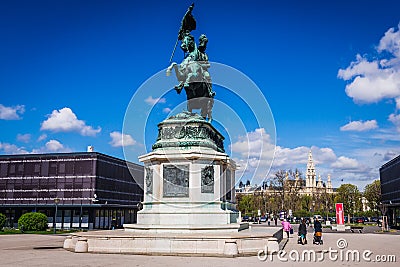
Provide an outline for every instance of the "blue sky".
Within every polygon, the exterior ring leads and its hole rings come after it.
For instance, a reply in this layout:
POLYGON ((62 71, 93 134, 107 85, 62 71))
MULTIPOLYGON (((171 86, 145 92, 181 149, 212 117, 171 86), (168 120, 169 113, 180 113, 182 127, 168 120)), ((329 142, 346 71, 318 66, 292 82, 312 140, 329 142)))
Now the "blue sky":
MULTIPOLYGON (((294 1, 197 1, 193 13, 197 21, 197 30, 192 33, 197 38, 202 33, 206 33, 209 40, 207 51, 210 60, 228 65, 243 73, 257 85, 267 101, 272 112, 276 128, 276 137, 273 128, 252 125, 253 115, 238 112, 246 133, 234 132, 234 123, 228 124, 223 110, 214 114, 216 127, 227 132, 226 149, 240 163, 246 153, 252 159, 261 160, 248 151, 260 144, 269 149, 276 143, 275 156, 271 173, 278 169, 300 168, 304 174, 308 151, 312 149, 318 172, 326 180, 327 174, 331 174, 334 187, 343 182, 355 183, 362 189, 364 185, 379 177, 379 166, 400 153, 400 51, 399 16, 400 4, 397 0, 363 1, 294 1)), ((184 96, 177 97, 167 85, 163 96, 150 92, 141 96, 141 105, 134 106, 138 118, 148 119, 145 129, 133 129, 142 133, 146 140, 132 133, 121 142, 125 112, 132 98, 144 82, 167 67, 182 16, 192 1, 90 1, 86 0, 30 1, 0 1, 0 154, 84 151, 88 145, 93 145, 96 151, 123 158, 123 146, 136 156, 146 152, 153 141, 157 123, 174 111, 177 104, 184 96), (153 108, 149 117, 145 108, 153 108)), ((216 87, 218 101, 237 110, 240 100, 232 98, 221 88, 216 87)), ((270 160, 259 164, 262 171, 268 173, 270 160)), ((182 52, 178 49, 173 60, 182 61, 182 52)), ((263 177, 254 177, 254 183, 259 183, 263 177)))

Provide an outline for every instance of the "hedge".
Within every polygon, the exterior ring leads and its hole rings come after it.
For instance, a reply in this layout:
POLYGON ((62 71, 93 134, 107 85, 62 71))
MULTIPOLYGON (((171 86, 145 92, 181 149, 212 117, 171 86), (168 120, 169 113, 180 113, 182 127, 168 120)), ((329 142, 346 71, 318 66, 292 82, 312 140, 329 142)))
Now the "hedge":
POLYGON ((48 220, 46 215, 42 213, 38 212, 29 212, 31 213, 26 213, 21 216, 18 221, 19 230, 20 229, 26 231, 41 231, 46 230, 48 226, 47 223, 48 220))

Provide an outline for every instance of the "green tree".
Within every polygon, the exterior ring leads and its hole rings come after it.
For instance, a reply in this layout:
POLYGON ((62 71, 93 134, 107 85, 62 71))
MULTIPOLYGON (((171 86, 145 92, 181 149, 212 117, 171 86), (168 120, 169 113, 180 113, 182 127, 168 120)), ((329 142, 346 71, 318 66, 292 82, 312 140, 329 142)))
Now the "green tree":
POLYGON ((376 180, 371 183, 372 184, 367 184, 364 189, 364 193, 363 194, 367 201, 368 201, 368 205, 372 211, 378 211, 377 206, 381 200, 381 191, 380 180, 376 180))
POLYGON ((47 227, 47 217, 45 214, 37 212, 29 212, 31 213, 26 213, 24 214, 19 218, 18 223, 19 228, 28 231, 42 231, 46 229, 47 227))
POLYGON ((4 214, 0 213, 0 231, 2 230, 6 222, 6 216, 4 214))
POLYGON ((287 173, 285 170, 278 170, 275 174, 275 175, 270 181, 270 183, 273 188, 276 201, 280 204, 278 209, 280 210, 284 210, 285 206, 285 199, 286 193, 284 184, 287 173))
POLYGON ((254 209, 254 199, 253 195, 247 194, 242 196, 238 199, 238 207, 241 212, 241 213, 245 215, 249 213, 253 213, 254 209))
POLYGON ((310 209, 312 201, 312 197, 308 195, 305 195, 301 197, 301 209, 303 210, 310 211, 310 209))
MULTIPOLYGON (((338 203, 343 203, 344 208, 344 212, 348 214, 353 216, 355 212, 356 212, 360 211, 362 206, 361 199, 361 194, 356 186, 352 184, 342 184, 337 190, 337 194, 335 198, 335 202, 338 203)), ((349 218, 350 221, 350 215, 348 218, 349 218)))

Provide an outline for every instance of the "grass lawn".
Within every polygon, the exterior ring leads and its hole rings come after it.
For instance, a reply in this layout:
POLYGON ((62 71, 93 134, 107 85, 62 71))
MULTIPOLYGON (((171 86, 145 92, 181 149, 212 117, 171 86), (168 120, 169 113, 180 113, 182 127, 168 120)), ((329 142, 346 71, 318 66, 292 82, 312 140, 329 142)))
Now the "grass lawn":
MULTIPOLYGON (((44 231, 27 231, 21 232, 21 230, 17 229, 9 229, 5 228, 7 229, 3 229, 3 231, 0 231, 0 235, 19 234, 54 234, 54 230, 53 229, 49 229, 44 231)), ((75 232, 80 231, 78 230, 58 230, 57 229, 56 234, 63 234, 75 232)))

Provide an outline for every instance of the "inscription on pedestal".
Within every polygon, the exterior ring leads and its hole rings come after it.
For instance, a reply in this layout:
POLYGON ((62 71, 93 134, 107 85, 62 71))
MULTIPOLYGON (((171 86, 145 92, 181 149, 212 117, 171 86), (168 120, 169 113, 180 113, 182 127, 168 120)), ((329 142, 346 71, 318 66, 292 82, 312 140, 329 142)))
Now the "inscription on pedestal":
POLYGON ((149 168, 150 167, 145 167, 146 175, 145 179, 146 185, 146 194, 153 194, 153 169, 149 168))
POLYGON ((201 193, 214 193, 214 166, 212 165, 208 166, 207 166, 201 170, 201 193))
POLYGON ((163 197, 189 197, 189 165, 174 165, 164 165, 163 170, 163 197))

